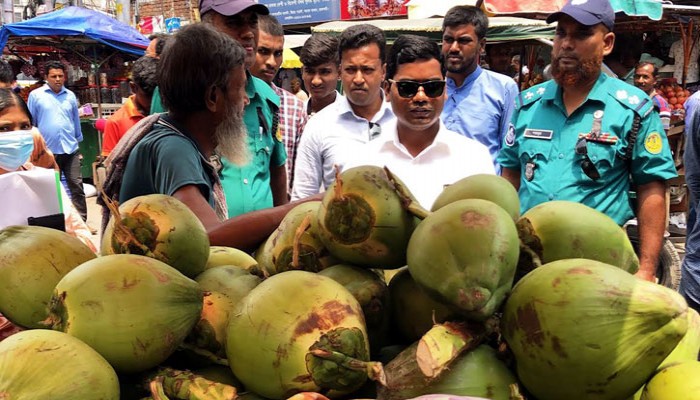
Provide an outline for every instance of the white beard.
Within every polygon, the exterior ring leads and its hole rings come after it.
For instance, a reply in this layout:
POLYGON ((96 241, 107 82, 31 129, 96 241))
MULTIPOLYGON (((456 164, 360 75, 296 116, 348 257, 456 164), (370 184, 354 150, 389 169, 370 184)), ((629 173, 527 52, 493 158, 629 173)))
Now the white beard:
POLYGON ((235 106, 232 103, 228 110, 226 119, 219 124, 216 129, 214 134, 214 138, 217 144, 215 149, 215 153, 232 163, 240 167, 249 163, 251 158, 248 146, 248 135, 246 126, 243 120, 243 115, 237 111, 235 106))

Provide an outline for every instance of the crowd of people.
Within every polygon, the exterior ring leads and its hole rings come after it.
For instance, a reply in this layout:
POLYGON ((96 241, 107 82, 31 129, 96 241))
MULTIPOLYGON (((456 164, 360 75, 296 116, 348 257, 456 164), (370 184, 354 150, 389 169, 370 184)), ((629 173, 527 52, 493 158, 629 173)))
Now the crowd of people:
MULTIPOLYGON (((364 164, 386 166, 401 177, 423 206, 429 208, 444 186, 473 174, 501 174, 518 190, 523 212, 543 202, 560 199, 580 202, 603 212, 622 225, 636 216, 640 234, 640 279, 654 280, 666 222, 666 181, 678 176, 665 132, 668 116, 653 91, 657 70, 641 63, 635 70, 636 87, 602 73, 602 60, 613 51, 615 14, 608 0, 570 1, 547 20, 557 23, 550 68, 552 79, 521 91, 512 78, 497 71, 513 63, 493 45, 489 57, 492 70, 482 68, 480 56, 487 43, 488 19, 480 8, 456 5, 445 14, 441 44, 417 35, 399 35, 388 52, 384 32, 370 24, 353 25, 336 37, 314 33, 301 49, 302 80, 310 98, 305 100, 275 85, 273 80, 282 63, 285 31, 265 6, 252 0, 200 1, 201 23, 189 24, 172 36, 156 38, 144 57, 133 64, 132 97, 106 124, 103 154, 107 156, 106 196, 121 203, 142 194, 161 193, 180 199, 199 217, 209 234, 211 244, 254 250, 277 226, 286 213, 298 203, 322 198, 322 191, 334 181, 337 171, 364 164), (340 81, 344 94, 335 90, 340 81)), ((74 95, 62 86, 65 68, 48 66, 47 84, 30 96, 26 114, 0 109, 0 124, 15 113, 37 126, 66 177, 77 212, 84 215, 84 195, 74 172, 80 134, 74 95)), ((684 296, 697 308, 700 294, 700 250, 690 245, 684 275, 684 296)), ((698 161, 685 161, 690 190, 697 200, 696 177, 689 174, 698 161)), ((20 166, 5 164, 0 141, 0 172, 14 171, 20 166)), ((700 112, 688 125, 700 131, 700 112)), ((689 222, 690 240, 700 234, 689 222)), ((15 101, 8 109, 22 109, 15 101)))

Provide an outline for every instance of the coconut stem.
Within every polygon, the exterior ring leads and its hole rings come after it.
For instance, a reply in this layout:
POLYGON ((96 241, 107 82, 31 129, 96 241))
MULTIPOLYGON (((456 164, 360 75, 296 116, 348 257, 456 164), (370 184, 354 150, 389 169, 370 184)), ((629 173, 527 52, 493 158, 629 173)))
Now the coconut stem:
POLYGON ((210 361, 215 364, 224 366, 229 367, 230 365, 227 359, 219 357, 213 353, 207 350, 203 349, 197 347, 187 343, 180 344, 181 349, 187 350, 210 361))
POLYGON ((394 185, 395 191, 400 199, 401 203, 405 210, 422 220, 426 218, 431 212, 423 207, 414 199, 405 185, 401 183, 391 171, 385 166, 384 170, 390 182, 394 185))
POLYGON ((102 191, 103 200, 110 212, 114 221, 114 232, 113 234, 117 236, 120 242, 138 247, 141 251, 143 255, 153 258, 162 259, 161 254, 152 251, 135 237, 133 233, 122 221, 121 215, 118 208, 119 205, 117 201, 111 199, 102 191))
MULTIPOLYGON (((233 400, 238 398, 236 387, 212 381, 188 371, 184 371, 168 368, 164 368, 157 372, 149 384, 153 394, 153 388, 154 382, 160 381, 163 394, 179 399, 202 400, 233 400)), ((169 397, 161 397, 165 400, 169 397)))
POLYGON ((359 371, 365 371, 370 379, 385 384, 386 380, 384 375, 384 371, 381 363, 377 362, 359 360, 338 352, 330 350, 316 348, 309 351, 314 356, 331 361, 347 369, 359 371))
POLYGON ((300 245, 300 241, 301 237, 310 226, 311 220, 311 215, 307 214, 296 229, 293 241, 292 254, 292 260, 291 267, 294 269, 299 269, 299 261, 300 245))
POLYGON ((520 393, 518 384, 514 382, 514 384, 509 385, 510 393, 509 400, 526 400, 524 396, 520 393))
POLYGON ((154 400, 169 400, 169 398, 166 394, 164 390, 163 384, 164 378, 163 376, 158 376, 149 383, 149 387, 151 394, 151 398, 154 400))
POLYGON ((336 180, 335 181, 334 198, 337 200, 342 200, 344 199, 342 187, 343 183, 341 176, 341 174, 340 167, 336 164, 334 164, 336 180))

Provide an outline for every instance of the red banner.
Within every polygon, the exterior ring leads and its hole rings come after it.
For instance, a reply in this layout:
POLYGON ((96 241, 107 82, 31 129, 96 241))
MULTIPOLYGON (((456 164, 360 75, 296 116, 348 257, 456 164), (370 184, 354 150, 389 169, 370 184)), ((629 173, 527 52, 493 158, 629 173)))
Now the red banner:
POLYGON ((384 17, 399 15, 407 15, 407 11, 406 4, 408 0, 341 0, 341 20, 347 20, 373 18, 384 17))
POLYGON ((487 12, 495 14, 526 13, 541 13, 548 14, 561 9, 566 2, 566 0, 530 0, 526 1, 520 0, 485 0, 484 5, 487 12))

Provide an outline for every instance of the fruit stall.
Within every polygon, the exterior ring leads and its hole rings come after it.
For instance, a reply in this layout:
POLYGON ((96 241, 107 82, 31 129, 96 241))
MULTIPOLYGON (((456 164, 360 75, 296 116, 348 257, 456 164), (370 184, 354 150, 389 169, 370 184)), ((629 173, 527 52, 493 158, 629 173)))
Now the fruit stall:
MULTIPOLYGON (((75 93, 81 105, 87 105, 81 124, 84 139, 80 145, 80 151, 86 161, 81 168, 83 178, 92 178, 92 162, 100 155, 101 139, 94 125, 95 118, 102 118, 110 115, 121 106, 122 99, 130 94, 127 78, 128 71, 125 62, 131 61, 143 55, 149 43, 147 38, 131 27, 103 13, 79 7, 66 7, 25 21, 3 25, 0 29, 0 45, 6 53, 16 57, 22 62, 21 71, 26 75, 42 78, 45 61, 58 60, 68 67, 66 86, 75 93)), ((27 97, 31 86, 23 90, 22 94, 27 97)))
POLYGON ((700 317, 675 290, 634 277, 640 263, 626 234, 611 218, 582 204, 563 201, 546 202, 520 215, 518 194, 506 179, 493 175, 472 175, 444 189, 429 209, 423 207, 389 169, 362 165, 342 172, 320 200, 297 205, 252 255, 234 248, 211 246, 205 228, 188 207, 173 197, 158 194, 133 198, 120 205, 110 204, 111 215, 98 256, 77 239, 63 232, 37 226, 13 226, 0 230, 0 311, 8 320, 0 329, 0 399, 266 399, 585 400, 698 400, 700 395, 700 317))

